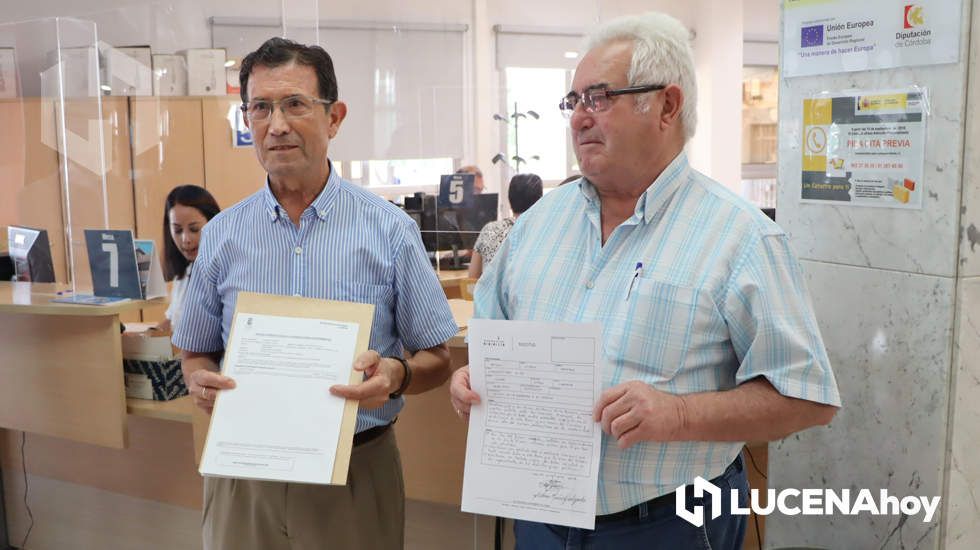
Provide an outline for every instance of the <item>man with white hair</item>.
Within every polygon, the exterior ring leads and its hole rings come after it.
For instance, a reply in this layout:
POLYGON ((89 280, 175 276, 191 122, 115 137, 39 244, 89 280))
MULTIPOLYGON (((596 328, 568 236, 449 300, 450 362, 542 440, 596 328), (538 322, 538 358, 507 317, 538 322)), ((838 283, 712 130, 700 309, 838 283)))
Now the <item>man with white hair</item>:
MULTIPOLYGON (((747 506, 747 482, 740 451, 746 441, 776 440, 810 427, 829 423, 841 402, 798 263, 789 249, 786 234, 758 209, 690 167, 683 147, 696 129, 696 86, 688 31, 678 21, 659 13, 611 20, 593 33, 560 109, 567 115, 583 179, 550 192, 518 221, 476 288, 475 318, 601 323, 605 389, 594 409, 594 421, 601 423, 604 434, 594 532, 518 520, 515 529, 518 549, 597 548, 741 549, 746 517, 731 514, 730 489, 737 489, 739 505, 747 506), (700 476, 721 488, 721 517, 705 516, 704 526, 696 527, 675 514, 676 491, 700 476)), ((450 390, 453 405, 464 418, 480 397, 470 389, 468 368, 455 372, 450 390)), ((696 498, 688 486, 685 506, 713 510, 712 495, 696 498)))

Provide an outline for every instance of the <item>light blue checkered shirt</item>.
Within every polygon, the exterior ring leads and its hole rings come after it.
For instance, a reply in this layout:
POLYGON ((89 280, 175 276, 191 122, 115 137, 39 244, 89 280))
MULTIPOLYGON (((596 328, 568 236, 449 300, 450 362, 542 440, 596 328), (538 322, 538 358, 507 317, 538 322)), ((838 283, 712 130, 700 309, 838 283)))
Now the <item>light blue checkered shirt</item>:
MULTIPOLYGON (((521 217, 475 289, 476 318, 574 322, 598 321, 603 325, 604 389, 631 380, 641 380, 662 391, 679 394, 730 389, 757 376, 764 376, 784 395, 840 406, 836 382, 815 320, 799 264, 788 247, 786 235, 758 209, 690 167, 682 152, 639 199, 635 212, 601 244, 600 203, 594 187, 586 180, 556 188, 521 217), (642 263, 641 273, 633 282, 637 263, 642 263)), ((743 444, 726 442, 645 442, 620 451, 613 439, 604 435, 596 514, 613 513, 670 492, 700 475, 708 480, 721 474, 737 455, 743 444)))
MULTIPOLYGON (((403 347, 412 351, 437 346, 456 334, 457 329, 443 291, 427 257, 416 224, 396 206, 338 177, 333 169, 324 190, 302 214, 299 229, 291 221, 266 184, 261 190, 225 211, 206 224, 185 299, 181 322, 177 327, 172 342, 179 348, 196 352, 213 352, 226 347, 238 292, 243 291, 368 303, 376 305, 369 347, 384 356, 401 355, 403 347)), ((358 412, 356 432, 391 422, 402 408, 403 398, 389 401, 379 409, 358 412)))

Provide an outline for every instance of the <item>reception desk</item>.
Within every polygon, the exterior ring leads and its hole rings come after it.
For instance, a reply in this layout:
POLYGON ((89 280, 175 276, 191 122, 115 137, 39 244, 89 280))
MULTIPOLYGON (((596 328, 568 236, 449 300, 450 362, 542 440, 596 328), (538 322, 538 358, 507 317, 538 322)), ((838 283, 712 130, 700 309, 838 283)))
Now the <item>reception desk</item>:
POLYGON ((122 363, 120 327, 120 314, 139 309, 150 302, 134 301, 105 306, 82 306, 50 302, 66 287, 51 284, 0 282, 0 381, 0 427, 47 435, 78 442, 94 444, 118 449, 126 446, 126 404, 123 380, 119 370, 122 363))
MULTIPOLYGON (((25 517, 23 468, 33 482, 27 498, 36 518, 28 548, 69 548, 94 547, 105 542, 77 545, 78 537, 86 538, 84 523, 95 533, 106 528, 83 518, 92 513, 107 512, 106 522, 121 517, 118 511, 104 508, 103 491, 149 498, 172 490, 170 471, 178 461, 162 466, 184 442, 192 450, 192 434, 189 423, 183 433, 172 435, 158 422, 133 417, 126 399, 122 372, 121 317, 129 317, 155 302, 131 301, 105 306, 82 306, 50 302, 60 295, 68 295, 65 285, 0 282, 0 437, 0 451, 10 544, 19 545, 29 518, 25 517), (75 491, 72 487, 84 487, 90 490, 75 491)), ((135 414, 156 418, 174 413, 137 405, 135 414)), ((188 451, 185 456, 190 465, 184 472, 193 474, 193 454, 188 451)), ((165 409, 181 405, 164 404, 165 409)), ((199 489, 193 496, 200 501, 199 489)))
MULTIPOLYGON (((195 464, 202 448, 208 420, 186 397, 164 402, 124 398, 119 315, 148 305, 137 301, 108 306, 78 306, 49 303, 61 286, 0 283, 0 381, 0 454, 11 544, 18 545, 30 522, 23 505, 23 467, 29 475, 29 501, 36 519, 28 548, 56 548, 199 548, 202 481, 195 464), (21 462, 21 436, 26 433, 26 462, 21 462)), ((457 418, 448 400, 448 382, 442 387, 421 395, 407 396, 407 404, 395 425, 405 473, 406 495, 409 499, 459 505, 467 425, 457 418)), ((465 327, 449 342, 454 368, 466 363, 465 327)), ((452 299, 451 306, 458 323, 464 327, 472 312, 472 303, 452 299)))

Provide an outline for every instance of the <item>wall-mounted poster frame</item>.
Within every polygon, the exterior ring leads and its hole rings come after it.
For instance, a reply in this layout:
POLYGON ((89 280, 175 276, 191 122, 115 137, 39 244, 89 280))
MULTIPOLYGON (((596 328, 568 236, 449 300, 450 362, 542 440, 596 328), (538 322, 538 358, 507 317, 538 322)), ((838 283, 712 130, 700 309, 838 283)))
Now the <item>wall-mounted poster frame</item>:
POLYGON ((930 2, 914 3, 904 0, 784 0, 781 73, 785 77, 791 77, 921 65, 928 65, 958 62, 962 5, 960 0, 934 0, 930 2))
POLYGON ((925 125, 929 110, 925 89, 914 87, 900 90, 859 90, 835 93, 825 93, 803 100, 802 163, 801 202, 840 203, 861 206, 921 209, 924 191, 923 180, 925 125))

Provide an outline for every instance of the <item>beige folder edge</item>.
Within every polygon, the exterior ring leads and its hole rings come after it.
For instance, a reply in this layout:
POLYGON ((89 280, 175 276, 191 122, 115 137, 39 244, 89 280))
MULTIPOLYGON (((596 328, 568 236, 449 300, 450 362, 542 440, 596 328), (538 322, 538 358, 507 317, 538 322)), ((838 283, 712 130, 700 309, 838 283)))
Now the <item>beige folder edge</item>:
MULTIPOLYGON (((300 318, 312 318, 343 322, 357 323, 359 327, 355 350, 355 357, 368 349, 375 305, 368 304, 245 292, 239 292, 228 342, 232 342, 238 314, 256 314, 300 318)), ((359 401, 347 400, 345 404, 331 482, 337 485, 346 485, 359 401)), ((350 384, 354 385, 362 383, 363 373, 352 370, 350 384)), ((206 436, 198 454, 198 464, 208 440, 206 436)), ((206 416, 209 427, 211 417, 201 412, 201 416, 206 416)), ((216 401, 221 398, 219 391, 216 401)))

